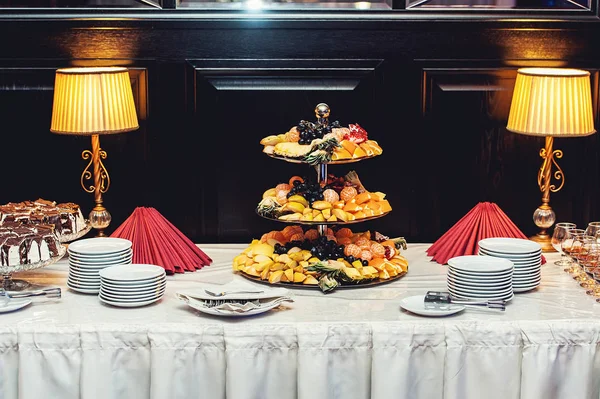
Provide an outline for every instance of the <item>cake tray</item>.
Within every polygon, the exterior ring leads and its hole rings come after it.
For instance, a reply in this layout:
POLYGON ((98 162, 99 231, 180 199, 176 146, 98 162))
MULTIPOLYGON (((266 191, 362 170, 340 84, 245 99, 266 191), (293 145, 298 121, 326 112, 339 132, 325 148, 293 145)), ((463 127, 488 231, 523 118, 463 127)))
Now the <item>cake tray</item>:
POLYGON ((91 224, 89 220, 85 220, 85 224, 86 224, 85 228, 76 233, 61 235, 59 235, 59 241, 62 243, 67 243, 78 239, 86 235, 92 228, 91 224))
MULTIPOLYGON (((347 159, 333 160, 326 163, 330 165, 348 164, 358 162, 367 159, 373 158, 379 155, 372 155, 374 156, 369 156, 357 158, 349 158, 347 159)), ((301 159, 290 158, 273 154, 266 154, 270 157, 276 159, 281 160, 292 163, 301 164, 309 164, 301 159)))
POLYGON ((389 214, 391 211, 383 213, 380 215, 372 216, 364 218, 357 219, 350 221, 337 221, 333 222, 321 221, 312 221, 290 220, 281 220, 277 218, 272 218, 261 215, 256 211, 257 215, 258 215, 266 219, 283 223, 291 224, 312 225, 316 226, 321 225, 343 225, 360 223, 365 222, 383 217, 389 214))
POLYGON ((62 245, 58 249, 59 254, 57 256, 50 258, 46 260, 33 263, 16 265, 17 266, 0 266, 0 274, 4 275, 5 278, 13 273, 31 270, 40 268, 48 266, 60 260, 66 253, 66 247, 62 245))
MULTIPOLYGON (((390 283, 396 281, 408 273, 406 271, 388 279, 371 279, 361 283, 354 283, 342 282, 333 290, 342 289, 353 289, 373 287, 390 283)), ((310 289, 315 289, 320 290, 320 287, 317 285, 285 282, 271 283, 267 280, 263 280, 259 277, 252 276, 240 271, 240 275, 249 280, 262 284, 273 286, 279 286, 287 288, 310 289)))

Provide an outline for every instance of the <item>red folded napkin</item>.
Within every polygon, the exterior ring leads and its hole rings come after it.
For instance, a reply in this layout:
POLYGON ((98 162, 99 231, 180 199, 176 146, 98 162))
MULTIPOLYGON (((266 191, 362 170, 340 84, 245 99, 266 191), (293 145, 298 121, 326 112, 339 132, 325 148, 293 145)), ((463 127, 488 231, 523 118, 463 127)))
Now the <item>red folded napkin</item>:
POLYGON ((162 266, 168 274, 181 273, 188 271, 194 271, 212 263, 211 259, 180 231, 154 208, 138 207, 110 236, 128 239, 133 242, 133 263, 150 264, 162 266))
MULTIPOLYGON (((520 238, 528 239, 499 207, 496 203, 484 202, 478 204, 473 208, 434 243, 427 251, 427 255, 432 256, 434 261, 441 264, 445 264, 453 257, 465 255, 474 255, 478 253, 478 242, 483 239, 494 237, 520 238)), ((545 263, 545 259, 542 255, 542 263, 545 263)))

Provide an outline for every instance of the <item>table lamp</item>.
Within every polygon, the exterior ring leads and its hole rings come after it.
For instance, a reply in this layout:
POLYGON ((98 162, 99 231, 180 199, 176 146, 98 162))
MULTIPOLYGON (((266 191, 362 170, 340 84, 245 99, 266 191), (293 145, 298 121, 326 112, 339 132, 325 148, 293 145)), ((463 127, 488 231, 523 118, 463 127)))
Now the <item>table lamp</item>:
POLYGON ((102 160, 107 158, 107 153, 101 149, 99 136, 127 132, 139 128, 128 69, 121 67, 60 68, 56 71, 53 108, 50 131, 57 134, 84 136, 91 136, 92 150, 82 151, 82 158, 89 161, 80 178, 81 185, 86 192, 95 194, 95 206, 89 214, 90 225, 97 230, 99 237, 105 236, 104 231, 110 224, 111 216, 103 205, 102 194, 107 192, 110 185, 110 178, 102 160), (91 180, 93 175, 93 182, 88 185, 86 181, 91 180))
POLYGON ((530 239, 539 243, 545 252, 554 251, 551 242, 551 238, 547 231, 555 222, 555 214, 550 205, 550 192, 557 192, 564 186, 564 174, 556 160, 562 158, 564 152, 553 149, 553 138, 586 136, 595 133, 591 96, 590 75, 587 71, 573 69, 551 68, 524 68, 518 70, 507 126, 507 130, 520 134, 545 137, 545 147, 540 150, 540 155, 543 161, 538 173, 537 182, 542 195, 542 205, 536 209, 533 215, 533 221, 542 230, 530 239), (557 170, 552 173, 553 165, 557 170), (554 177, 556 184, 551 182, 554 177))

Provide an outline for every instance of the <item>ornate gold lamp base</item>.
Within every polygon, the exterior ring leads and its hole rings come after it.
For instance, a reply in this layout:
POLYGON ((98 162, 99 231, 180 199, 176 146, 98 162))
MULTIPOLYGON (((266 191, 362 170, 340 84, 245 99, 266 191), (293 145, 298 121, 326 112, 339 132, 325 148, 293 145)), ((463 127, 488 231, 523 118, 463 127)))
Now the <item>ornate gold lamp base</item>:
POLYGON ((106 237, 104 231, 109 225, 111 221, 111 215, 103 205, 102 194, 107 192, 110 185, 110 177, 101 159, 106 159, 107 153, 100 148, 100 141, 98 135, 91 135, 92 147, 92 151, 88 150, 83 151, 82 158, 89 161, 81 176, 81 184, 84 190, 89 193, 94 193, 96 205, 89 214, 89 218, 91 226, 98 231, 97 237, 106 237), (91 180, 93 175, 94 184, 87 187, 85 180, 91 180), (93 167, 93 174, 90 171, 90 167, 93 167))
POLYGON ((562 170, 555 160, 562 158, 563 154, 561 150, 553 150, 553 137, 546 136, 545 141, 545 147, 540 150, 540 155, 543 160, 543 162, 538 173, 538 185, 542 194, 542 205, 535 210, 533 216, 533 222, 542 230, 536 235, 529 238, 540 244, 543 252, 556 252, 551 243, 551 237, 547 232, 555 223, 556 217, 554 212, 549 204, 550 196, 550 192, 557 192, 564 186, 564 175, 562 170), (560 182, 558 186, 551 184, 551 179, 553 178, 560 182), (552 175, 552 168, 553 164, 557 169, 552 175))

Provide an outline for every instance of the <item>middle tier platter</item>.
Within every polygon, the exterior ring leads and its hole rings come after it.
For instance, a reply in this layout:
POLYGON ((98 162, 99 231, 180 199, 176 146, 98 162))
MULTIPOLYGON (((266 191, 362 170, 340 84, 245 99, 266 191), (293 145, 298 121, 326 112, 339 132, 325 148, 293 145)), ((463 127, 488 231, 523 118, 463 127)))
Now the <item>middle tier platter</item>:
POLYGON ((281 183, 276 186, 265 191, 262 199, 256 209, 257 214, 265 218, 282 222, 291 222, 301 224, 341 224, 362 222, 382 217, 388 214, 392 210, 384 192, 369 192, 361 183, 356 172, 352 171, 342 177, 336 177, 330 174, 324 181, 311 181, 305 177, 294 176, 286 183, 281 183))

